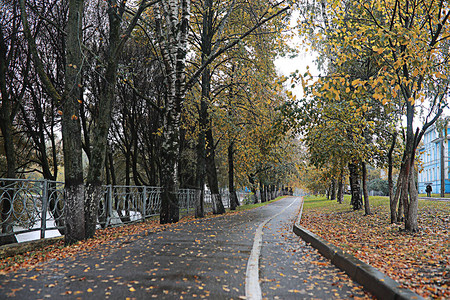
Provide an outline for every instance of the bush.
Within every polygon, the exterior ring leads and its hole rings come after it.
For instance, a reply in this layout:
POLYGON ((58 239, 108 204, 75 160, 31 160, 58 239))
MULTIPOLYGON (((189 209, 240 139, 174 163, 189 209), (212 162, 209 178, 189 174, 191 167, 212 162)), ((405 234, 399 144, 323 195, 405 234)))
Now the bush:
POLYGON ((383 179, 378 178, 370 181, 369 180, 368 186, 368 190, 371 191, 377 191, 382 193, 382 195, 389 195, 389 185, 387 180, 383 180, 383 179))

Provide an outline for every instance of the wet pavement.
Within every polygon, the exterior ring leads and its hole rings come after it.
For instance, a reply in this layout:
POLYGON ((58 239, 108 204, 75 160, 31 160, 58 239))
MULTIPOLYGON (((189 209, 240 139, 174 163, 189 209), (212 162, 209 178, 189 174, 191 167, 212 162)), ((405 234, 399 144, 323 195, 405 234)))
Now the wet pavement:
POLYGON ((30 271, 23 270, 0 276, 0 299, 12 298, 21 299, 43 299, 47 298, 62 299, 193 299, 197 298, 212 299, 245 299, 245 286, 247 263, 253 244, 256 228, 269 218, 274 217, 264 227, 263 232, 259 276, 263 299, 346 299, 360 297, 366 297, 360 286, 352 281, 292 232, 292 226, 301 204, 301 198, 288 197, 260 208, 233 215, 184 223, 156 233, 148 233, 122 238, 101 249, 97 249, 79 254, 74 258, 67 258, 42 264, 30 271))

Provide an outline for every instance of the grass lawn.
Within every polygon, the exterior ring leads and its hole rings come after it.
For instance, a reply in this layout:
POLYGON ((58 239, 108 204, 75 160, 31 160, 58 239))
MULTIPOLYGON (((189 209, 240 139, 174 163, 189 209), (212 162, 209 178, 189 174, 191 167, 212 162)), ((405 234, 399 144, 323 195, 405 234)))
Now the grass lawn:
POLYGON ((390 224, 389 201, 387 197, 370 197, 372 215, 364 217, 364 211, 352 211, 350 204, 350 196, 346 196, 343 204, 328 200, 324 197, 305 197, 301 225, 324 238, 330 242, 383 272, 406 287, 426 298, 443 299, 450 299, 450 241, 449 237, 450 211, 450 202, 419 200, 419 232, 412 234, 402 231, 403 224, 390 224))
MULTIPOLYGON (((440 194, 435 193, 431 193, 431 197, 437 198, 441 198, 440 194)), ((419 197, 427 197, 427 194, 425 193, 421 194, 419 194, 419 197)), ((450 194, 444 194, 444 198, 450 198, 450 194)))

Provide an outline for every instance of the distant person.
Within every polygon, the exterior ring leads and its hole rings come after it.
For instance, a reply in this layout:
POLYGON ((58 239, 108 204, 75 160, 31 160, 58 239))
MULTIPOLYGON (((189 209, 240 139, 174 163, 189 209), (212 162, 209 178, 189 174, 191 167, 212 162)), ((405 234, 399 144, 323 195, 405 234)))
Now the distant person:
POLYGON ((432 188, 430 184, 429 183, 426 187, 426 189, 427 197, 431 197, 432 188))

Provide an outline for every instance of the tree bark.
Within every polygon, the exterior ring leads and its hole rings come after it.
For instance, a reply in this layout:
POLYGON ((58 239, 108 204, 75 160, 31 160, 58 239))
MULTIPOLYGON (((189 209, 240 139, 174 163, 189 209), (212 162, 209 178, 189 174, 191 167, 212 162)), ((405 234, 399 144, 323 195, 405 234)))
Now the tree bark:
POLYGON ((115 90, 118 61, 117 55, 120 50, 118 47, 120 41, 121 21, 121 13, 116 9, 110 7, 107 9, 109 22, 109 46, 107 56, 106 68, 102 83, 102 88, 100 92, 98 106, 98 113, 95 119, 95 123, 93 133, 93 138, 91 139, 92 147, 86 183, 85 204, 85 222, 86 238, 92 238, 95 234, 99 204, 101 200, 102 191, 103 173, 105 163, 108 133, 111 123, 111 118, 112 104, 115 100, 115 90))
POLYGON ((367 186, 367 172, 366 163, 364 162, 362 162, 362 173, 363 189, 364 201, 365 215, 371 215, 371 214, 368 191, 367 186))
POLYGON ((263 203, 267 201, 266 192, 266 191, 264 183, 260 182, 259 188, 260 192, 261 199, 261 203, 263 203))
POLYGON ((360 190, 360 184, 359 179, 358 168, 357 164, 353 163, 349 163, 348 165, 350 176, 351 193, 352 195, 351 200, 351 204, 353 208, 353 210, 358 210, 362 209, 362 202, 360 190))
POLYGON ((344 194, 343 187, 344 189, 343 184, 344 172, 342 168, 339 174, 338 182, 337 193, 337 202, 341 204, 343 201, 344 194))
MULTIPOLYGON (((393 135, 392 140, 391 146, 390 146, 388 154, 388 180, 389 190, 390 210, 391 224, 397 222, 397 206, 400 193, 399 194, 400 190, 401 189, 397 188, 395 194, 394 191, 393 168, 393 152, 395 148, 396 140, 397 136, 397 132, 396 131, 393 135)), ((397 180, 397 187, 399 187, 399 183, 401 182, 401 177, 399 176, 397 180)))
MULTIPOLYGON (((407 100, 407 124, 406 141, 403 158, 402 165, 400 170, 401 180, 397 187, 400 188, 400 198, 403 206, 405 219, 405 230, 413 232, 418 229, 417 222, 417 216, 411 214, 417 213, 417 209, 412 208, 410 211, 410 201, 409 197, 412 195, 411 203, 414 204, 414 197, 417 201, 417 193, 415 196, 411 194, 416 189, 412 187, 410 181, 414 182, 414 178, 411 178, 413 173, 412 169, 414 168, 414 159, 416 146, 415 143, 415 138, 413 130, 414 106, 407 100)), ((401 212, 398 213, 398 218, 401 218, 401 212)))
POLYGON ((215 162, 215 146, 211 127, 209 127, 206 132, 207 149, 206 164, 207 175, 208 181, 208 185, 211 191, 211 194, 214 195, 213 200, 214 202, 213 207, 217 208, 212 212, 215 214, 221 214, 225 213, 225 209, 222 201, 219 189, 217 172, 215 162))
MULTIPOLYGON (((1 93, 0 118, 0 128, 3 138, 3 144, 7 163, 6 178, 16 178, 16 157, 13 133, 14 132, 13 125, 13 121, 14 117, 12 100, 9 96, 6 79, 7 71, 8 71, 6 53, 7 55, 7 47, 4 38, 2 25, 0 23, 0 89, 1 93)), ((2 207, 1 217, 2 227, 2 233, 11 234, 8 236, 0 237, 0 245, 18 242, 14 234, 13 236, 12 217, 12 204, 13 195, 8 191, 8 197, 2 197, 0 203, 2 207)))
POLYGON ((81 129, 79 117, 78 98, 80 94, 80 70, 82 66, 82 57, 80 40, 82 41, 83 0, 69 0, 69 12, 67 28, 65 84, 63 98, 62 134, 63 139, 65 186, 65 241, 66 245, 85 239, 84 187, 83 180, 82 147, 81 136, 81 129))
POLYGON ((179 222, 179 210, 177 193, 178 189, 178 178, 177 170, 179 147, 179 131, 181 108, 184 102, 186 94, 186 80, 185 73, 186 67, 187 41, 190 10, 190 0, 175 1, 175 0, 157 2, 155 9, 155 20, 158 42, 161 52, 165 76, 166 93, 165 106, 163 112, 163 136, 161 158, 160 178, 163 191, 161 197, 161 203, 160 224, 179 222))
POLYGON ((6 178, 16 178, 16 157, 13 134, 14 130, 13 125, 14 114, 13 113, 13 105, 12 100, 9 95, 6 79, 7 71, 8 73, 7 58, 7 48, 4 37, 2 25, 0 23, 0 89, 1 93, 0 118, 0 129, 2 134, 7 166, 6 178))
POLYGON ((234 143, 232 140, 229 145, 227 150, 228 158, 228 182, 230 202, 230 210, 234 210, 240 205, 237 196, 234 185, 234 156, 233 158, 234 152, 234 143))
POLYGON ((164 137, 162 145, 161 160, 161 168, 160 175, 163 191, 161 197, 161 201, 160 224, 175 223, 179 221, 179 204, 177 195, 178 193, 178 176, 177 171, 178 155, 178 140, 179 136, 178 131, 179 126, 177 120, 178 115, 175 111, 170 114, 166 120, 164 137))
POLYGON ((415 169, 416 168, 412 167, 410 172, 409 189, 409 203, 407 211, 405 211, 405 229, 410 232, 416 232, 419 230, 418 225, 418 192, 416 187, 415 174, 415 169))
POLYGON ((336 200, 336 178, 333 178, 331 184, 331 197, 330 195, 331 199, 329 200, 336 200))
POLYGON ((199 127, 200 125, 198 136, 197 149, 196 147, 197 153, 197 158, 196 156, 197 161, 196 168, 196 188, 199 192, 200 199, 198 199, 196 207, 196 217, 200 218, 204 217, 204 204, 203 206, 204 192, 205 181, 206 171, 206 165, 205 158, 206 154, 205 147, 206 149, 205 140, 205 135, 203 126, 202 121, 203 120, 200 116, 206 108, 206 103, 201 99, 199 114, 199 127))

